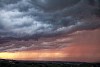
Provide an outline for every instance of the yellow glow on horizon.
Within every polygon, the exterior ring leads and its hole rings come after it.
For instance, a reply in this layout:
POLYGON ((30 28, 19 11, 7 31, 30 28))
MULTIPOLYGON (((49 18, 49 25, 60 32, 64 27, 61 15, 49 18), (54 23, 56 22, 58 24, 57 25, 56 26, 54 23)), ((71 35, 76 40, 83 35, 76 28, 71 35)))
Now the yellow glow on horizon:
POLYGON ((4 52, 0 53, 0 58, 3 59, 8 59, 21 60, 46 60, 50 59, 48 60, 52 59, 50 60, 55 59, 53 60, 58 59, 65 58, 67 55, 62 52, 54 51, 56 52, 48 51, 39 51, 41 52, 37 51, 39 52, 32 51, 34 52, 30 51, 32 52, 24 51, 26 52, 13 52, 15 53, 8 52, 4 52))
POLYGON ((0 58, 3 59, 13 59, 15 55, 13 53, 9 53, 5 52, 4 53, 0 53, 0 58))

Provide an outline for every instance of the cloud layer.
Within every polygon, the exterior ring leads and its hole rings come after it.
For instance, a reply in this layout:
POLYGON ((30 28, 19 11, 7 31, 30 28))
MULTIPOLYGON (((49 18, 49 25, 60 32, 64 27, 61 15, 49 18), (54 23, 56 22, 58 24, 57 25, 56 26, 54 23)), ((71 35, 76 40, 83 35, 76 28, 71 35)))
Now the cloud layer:
MULTIPOLYGON (((96 17, 95 12, 96 7, 97 9, 99 8, 98 5, 91 5, 88 0, 76 0, 78 1, 70 0, 61 0, 63 1, 57 0, 33 0, 16 0, 18 1, 12 0, 0 0, 0 38, 1 40, 5 38, 19 38, 19 39, 24 37, 27 38, 35 38, 48 36, 52 36, 64 33, 69 34, 73 33, 73 32, 85 30, 90 30, 100 28, 100 21, 98 17, 96 17), (92 18, 92 22, 91 20, 92 18), (68 3, 70 4, 67 4, 68 3), (55 5, 56 4, 58 5, 55 5)), ((7 46, 2 49, 7 49, 5 48, 9 46, 7 46)), ((23 47, 22 45, 22 48, 26 48, 25 46, 23 47)), ((92 2, 92 1, 90 2, 91 4, 92 2)), ((51 46, 50 48, 52 48, 51 46)))

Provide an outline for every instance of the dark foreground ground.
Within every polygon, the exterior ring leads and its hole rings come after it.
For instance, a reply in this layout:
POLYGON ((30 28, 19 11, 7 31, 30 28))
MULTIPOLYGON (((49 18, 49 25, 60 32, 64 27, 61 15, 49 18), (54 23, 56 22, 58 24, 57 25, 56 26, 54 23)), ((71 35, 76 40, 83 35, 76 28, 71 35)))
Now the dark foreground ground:
POLYGON ((100 63, 92 63, 78 62, 60 62, 54 61, 56 62, 49 61, 51 62, 47 61, 46 62, 38 61, 19 61, 11 60, 7 60, 1 59, 0 62, 0 67, 100 67, 100 63))

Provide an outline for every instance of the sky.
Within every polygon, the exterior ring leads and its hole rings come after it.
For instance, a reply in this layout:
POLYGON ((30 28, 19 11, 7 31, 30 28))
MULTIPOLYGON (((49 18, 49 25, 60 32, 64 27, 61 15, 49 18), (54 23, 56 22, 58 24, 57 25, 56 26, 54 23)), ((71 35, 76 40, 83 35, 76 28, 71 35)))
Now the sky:
POLYGON ((32 60, 51 61, 80 61, 85 62, 100 62, 100 37, 100 14, 99 12, 100 8, 100 4, 99 0, 54 0, 9 0, 0 0, 0 58, 3 59, 25 60, 32 60))

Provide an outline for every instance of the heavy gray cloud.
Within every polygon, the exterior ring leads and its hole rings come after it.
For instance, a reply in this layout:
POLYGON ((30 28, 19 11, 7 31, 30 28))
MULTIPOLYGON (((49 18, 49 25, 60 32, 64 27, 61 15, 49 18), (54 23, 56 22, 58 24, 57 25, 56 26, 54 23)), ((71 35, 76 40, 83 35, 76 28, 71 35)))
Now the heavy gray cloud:
POLYGON ((36 37, 47 36, 51 36, 53 35, 65 33, 68 34, 72 33, 76 31, 89 30, 96 29, 100 27, 100 22, 97 18, 95 14, 96 10, 100 9, 99 8, 99 3, 97 1, 81 0, 15 0, 0 0, 0 35, 1 39, 4 38, 11 37, 15 38, 32 37, 34 38, 34 36, 36 37), (92 18, 96 18, 91 21, 92 20, 88 20, 92 18), (94 20, 97 19, 97 21, 94 20))

